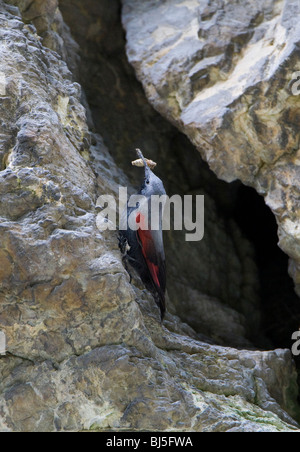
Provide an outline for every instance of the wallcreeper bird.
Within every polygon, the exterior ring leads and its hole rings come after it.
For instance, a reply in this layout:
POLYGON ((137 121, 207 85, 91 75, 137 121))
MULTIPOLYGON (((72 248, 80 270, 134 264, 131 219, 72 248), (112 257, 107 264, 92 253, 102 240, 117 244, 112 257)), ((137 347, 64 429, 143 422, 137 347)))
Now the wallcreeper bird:
POLYGON ((161 320, 163 320, 166 309, 165 297, 166 285, 166 267, 162 228, 162 221, 163 209, 161 204, 157 209, 152 208, 154 204, 151 200, 153 196, 159 197, 167 194, 162 182, 151 170, 141 151, 137 149, 137 154, 144 164, 145 170, 145 176, 143 185, 138 193, 139 197, 139 201, 134 204, 132 208, 129 200, 121 219, 121 223, 119 239, 120 248, 124 258, 137 271, 146 287, 152 293, 161 313, 161 320), (151 227, 155 222, 158 227, 151 227), (154 215, 159 216, 154 219, 154 215))

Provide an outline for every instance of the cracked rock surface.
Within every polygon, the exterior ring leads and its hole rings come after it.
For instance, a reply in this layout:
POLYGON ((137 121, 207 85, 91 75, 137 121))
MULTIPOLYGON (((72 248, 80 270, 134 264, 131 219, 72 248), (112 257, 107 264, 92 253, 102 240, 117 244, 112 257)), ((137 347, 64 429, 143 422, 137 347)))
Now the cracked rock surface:
POLYGON ((299 60, 300 25, 298 20, 300 7, 298 0, 253 0, 249 1, 167 0, 141 2, 137 0, 123 0, 123 23, 127 33, 127 55, 145 89, 146 95, 154 107, 186 134, 218 177, 228 182, 238 179, 265 197, 266 204, 271 208, 278 224, 279 245, 290 258, 290 274, 294 279, 296 290, 300 296, 299 185, 299 95, 295 73, 300 69, 299 60))
MULTIPOLYGON (((70 67, 77 62, 72 52, 76 47, 57 7, 57 2, 31 2, 30 8, 22 1, 12 1, 9 6, 0 0, 0 61, 5 83, 0 99, 1 170, 0 175, 0 328, 6 333, 8 354, 0 357, 0 431, 42 431, 123 430, 222 431, 292 431, 297 429, 297 389, 295 368, 289 350, 259 351, 238 349, 202 342, 193 328, 182 322, 176 315, 168 314, 163 326, 159 320, 159 313, 151 296, 140 284, 131 285, 118 249, 117 234, 109 231, 102 234, 96 227, 96 201, 100 194, 116 194, 119 186, 129 185, 128 179, 115 163, 99 135, 90 132, 80 85, 75 82, 70 67), (67 36, 63 43, 69 42, 68 55, 52 49, 60 40, 53 22, 56 17, 67 36), (38 15, 27 16, 33 7, 42 12, 43 21, 34 22, 38 15)), ((227 311, 228 320, 235 315, 227 311)))

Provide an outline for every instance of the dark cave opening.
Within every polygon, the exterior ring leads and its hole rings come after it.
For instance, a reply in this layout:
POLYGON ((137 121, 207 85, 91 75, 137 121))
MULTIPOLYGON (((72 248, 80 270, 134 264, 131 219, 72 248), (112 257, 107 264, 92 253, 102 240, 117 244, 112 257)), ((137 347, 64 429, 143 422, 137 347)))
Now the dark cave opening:
MULTIPOLYGON (((300 328, 300 301, 294 290, 294 284, 288 273, 288 257, 278 246, 277 224, 274 215, 265 203, 263 198, 254 189, 241 185, 238 190, 233 215, 241 230, 253 245, 255 250, 260 282, 261 316, 261 328, 264 335, 270 341, 274 348, 292 348, 292 334, 300 328)), ((300 357, 293 356, 298 374, 298 383, 300 388, 300 357)), ((298 401, 300 405, 300 392, 299 391, 298 401)))
POLYGON ((281 347, 291 348, 291 334, 299 329, 300 319, 300 301, 294 290, 293 282, 288 273, 288 257, 278 246, 277 224, 274 215, 265 203, 263 197, 257 194, 254 189, 241 185, 238 190, 233 214, 234 218, 247 238, 251 241, 255 249, 260 281, 261 310, 262 316, 262 328, 265 334, 275 347, 283 348, 281 347))

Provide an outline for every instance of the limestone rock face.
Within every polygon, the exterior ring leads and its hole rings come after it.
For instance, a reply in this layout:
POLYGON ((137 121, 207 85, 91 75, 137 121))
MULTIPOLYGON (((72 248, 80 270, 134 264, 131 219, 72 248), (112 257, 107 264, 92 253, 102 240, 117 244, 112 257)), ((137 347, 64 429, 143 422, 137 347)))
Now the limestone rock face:
POLYGON ((66 24, 63 19, 59 6, 59 0, 7 0, 7 3, 18 9, 22 16, 23 22, 27 24, 32 24, 41 38, 44 46, 50 48, 62 56, 65 61, 66 59, 70 68, 73 72, 75 72, 78 61, 78 45, 73 39, 66 24))
MULTIPOLYGON (((60 13, 55 2, 30 2, 13 1, 13 6, 0 2, 0 54, 1 68, 0 123, 1 157, 0 188, 0 328, 7 336, 7 355, 0 357, 0 431, 66 431, 124 429, 188 431, 292 431, 297 429, 297 389, 295 368, 289 350, 260 351, 233 349, 199 341, 197 322, 186 325, 176 315, 168 314, 164 324, 160 324, 159 313, 151 296, 140 284, 132 285, 122 263, 115 231, 100 232, 96 226, 97 210, 96 202, 99 194, 116 194, 119 185, 132 187, 124 173, 118 168, 100 136, 89 131, 86 111, 82 104, 81 88, 66 64, 69 57, 54 51, 44 35, 52 26, 48 19, 60 13), (28 15, 30 10, 39 6, 44 11, 41 22, 28 15)), ((236 310, 223 308, 225 318, 234 325, 234 334, 244 336, 236 310)), ((209 323, 209 305, 219 310, 219 300, 208 296, 202 298, 203 311, 209 323)), ((215 322, 223 341, 228 341, 228 331, 223 332, 219 317, 215 322)), ((189 300, 195 297, 195 290, 190 287, 189 300)), ((239 234, 236 230, 232 235, 239 242, 239 234)), ((70 33, 67 42, 74 43, 70 33)))
POLYGON ((84 87, 92 119, 92 126, 100 133, 117 163, 125 171, 133 185, 138 187, 142 174, 129 164, 135 157, 134 148, 138 147, 158 162, 157 172, 164 182, 168 194, 205 195, 205 240, 192 243, 185 242, 185 233, 175 231, 165 233, 165 242, 168 270, 167 282, 169 298, 169 310, 188 323, 192 320, 193 328, 202 335, 213 337, 219 344, 242 347, 251 343, 259 337, 261 322, 258 274, 253 247, 242 235, 235 222, 228 218, 239 184, 228 184, 217 179, 189 140, 151 107, 126 57, 124 35, 120 21, 118 0, 108 0, 97 2, 93 0, 62 0, 60 6, 64 19, 69 26, 73 37, 80 46, 81 65, 78 73, 80 82, 84 87), (209 315, 209 299, 214 305, 213 316, 209 315))
POLYGON ((296 290, 300 296, 299 185, 299 94, 298 90, 299 52, 300 28, 298 19, 300 10, 299 2, 295 0, 240 1, 176 0, 141 2, 137 0, 123 0, 123 23, 127 33, 127 55, 153 106, 186 134, 218 177, 229 182, 238 179, 254 188, 263 196, 275 215, 279 228, 280 248, 291 257, 290 272, 295 282, 296 290))

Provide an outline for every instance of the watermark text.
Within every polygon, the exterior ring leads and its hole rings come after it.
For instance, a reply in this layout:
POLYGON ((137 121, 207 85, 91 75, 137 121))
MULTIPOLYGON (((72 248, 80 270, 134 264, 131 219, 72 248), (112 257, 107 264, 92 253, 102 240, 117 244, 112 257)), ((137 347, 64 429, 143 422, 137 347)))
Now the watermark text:
POLYGON ((119 200, 111 195, 101 195, 98 199, 96 204, 101 210, 97 217, 97 226, 100 231, 113 230, 129 230, 136 231, 139 229, 157 231, 159 230, 170 231, 172 228, 177 231, 186 231, 185 240, 190 242, 201 241, 204 236, 204 195, 187 195, 183 196, 175 195, 171 197, 154 195, 149 199, 141 195, 133 195, 128 199, 126 187, 119 187, 119 200), (117 222, 117 211, 119 211, 119 222, 117 222))
POLYGON ((296 96, 300 95, 300 71, 295 71, 292 76, 291 87, 291 91, 294 96, 296 96))
POLYGON ((6 336, 4 332, 0 330, 0 356, 6 354, 6 336))
POLYGON ((6 84, 7 86, 6 76, 3 72, 0 71, 0 96, 6 96, 6 84))
POLYGON ((295 356, 300 356, 300 330, 296 331, 292 334, 292 339, 294 342, 292 346, 292 354, 295 356))

